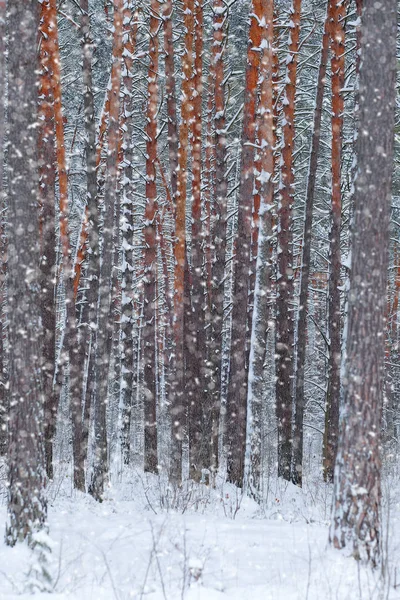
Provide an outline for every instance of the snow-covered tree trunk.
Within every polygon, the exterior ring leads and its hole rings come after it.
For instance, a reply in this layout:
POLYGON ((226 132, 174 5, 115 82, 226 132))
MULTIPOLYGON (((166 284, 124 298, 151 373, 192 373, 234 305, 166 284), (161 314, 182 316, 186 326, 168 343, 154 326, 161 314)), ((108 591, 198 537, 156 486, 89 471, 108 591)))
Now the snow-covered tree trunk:
POLYGON ((334 499, 330 540, 336 548, 349 547, 356 558, 376 564, 379 560, 381 539, 380 522, 381 480, 381 423, 384 380, 385 322, 388 258, 388 245, 393 155, 396 59, 396 16, 397 2, 388 0, 384 8, 379 4, 366 1, 362 16, 361 53, 359 99, 359 134, 357 142, 357 174, 355 183, 354 212, 348 318, 348 334, 346 348, 347 359, 343 382, 343 406, 335 474, 334 499))
POLYGON ((0 111, 0 206, 3 214, 0 220, 0 455, 6 454, 7 444, 7 413, 6 374, 5 370, 6 364, 4 339, 6 328, 5 323, 4 304, 6 273, 6 239, 5 224, 6 218, 4 212, 5 205, 4 180, 4 150, 6 123, 5 121, 6 75, 5 41, 6 37, 6 0, 0 0, 0 111))
MULTIPOLYGON (((81 383, 83 376, 83 370, 80 358, 75 303, 73 258, 70 239, 69 200, 67 161, 67 154, 65 140, 63 104, 61 74, 61 67, 56 0, 48 0, 48 27, 47 31, 48 37, 47 42, 50 46, 50 51, 52 75, 51 80, 53 100, 56 149, 56 158, 58 181, 59 209, 59 227, 61 258, 61 270, 65 293, 65 311, 66 315, 65 328, 62 343, 62 369, 69 363, 69 392, 72 417, 75 421, 75 415, 80 414, 81 406, 81 383)), ((59 377, 58 391, 61 395, 61 387, 62 371, 59 377)))
POLYGON ((114 0, 113 41, 113 61, 114 65, 111 89, 108 136, 108 147, 106 165, 106 176, 104 194, 104 213, 102 231, 102 253, 100 266, 99 307, 97 335, 96 362, 96 382, 94 398, 94 460, 92 478, 89 490, 95 499, 101 501, 103 494, 108 472, 107 430, 106 415, 108 396, 108 372, 112 346, 113 326, 111 300, 111 291, 114 253, 113 241, 114 219, 118 182, 118 156, 119 122, 121 75, 122 43, 122 15, 123 4, 122 0, 114 0))
POLYGON ((190 477, 200 482, 202 474, 202 469, 209 469, 211 465, 210 455, 211 443, 211 416, 206 403, 206 382, 205 378, 206 356, 206 340, 204 307, 203 238, 202 208, 202 97, 203 86, 202 82, 203 68, 203 8, 200 0, 195 0, 194 9, 194 53, 193 88, 192 151, 192 219, 191 252, 191 304, 186 319, 186 335, 188 340, 186 356, 186 392, 188 400, 188 420, 190 477))
POLYGON ((159 21, 158 17, 159 5, 158 0, 152 0, 150 10, 149 68, 148 72, 146 146, 146 199, 144 236, 145 242, 145 266, 143 324, 143 357, 145 394, 144 399, 144 417, 145 421, 144 442, 145 446, 144 451, 145 470, 157 474, 157 424, 156 407, 157 397, 156 374, 156 270, 157 248, 156 223, 157 201, 156 172, 157 148, 158 75, 159 53, 159 21))
POLYGON ((262 452, 262 405, 265 393, 264 378, 264 368, 267 346, 267 337, 271 298, 272 258, 274 186, 273 182, 275 139, 273 116, 274 111, 273 92, 274 33, 273 29, 274 11, 274 2, 267 1, 264 8, 265 30, 262 42, 262 57, 260 67, 260 101, 258 121, 258 138, 260 172, 258 176, 260 195, 259 221, 257 225, 259 229, 256 274, 250 355, 247 439, 249 446, 249 462, 248 485, 249 491, 256 501, 260 501, 262 452))
POLYGON ((292 446, 292 416, 294 357, 294 286, 293 253, 293 225, 294 177, 293 163, 294 159, 296 83, 299 45, 301 0, 293 0, 289 30, 288 55, 286 59, 286 72, 283 105, 281 169, 279 188, 277 244, 276 319, 276 407, 278 423, 278 474, 286 479, 290 479, 292 446))
POLYGON ((43 491, 44 476, 43 461, 43 402, 41 377, 42 331, 40 309, 40 260, 39 235, 37 138, 39 130, 37 126, 38 112, 38 56, 39 4, 34 0, 14 3, 8 5, 8 40, 9 46, 8 69, 9 132, 8 169, 9 186, 8 201, 9 244, 8 249, 8 313, 10 338, 9 423, 9 438, 8 523, 6 531, 6 542, 10 545, 27 538, 31 540, 34 532, 44 526, 46 519, 46 504, 43 491))
POLYGON ((327 12, 322 40, 321 54, 318 75, 313 127, 305 203, 300 286, 297 331, 296 360, 295 410, 293 444, 293 460, 292 479, 294 483, 302 485, 303 460, 303 422, 305 405, 304 386, 307 339, 308 300, 309 288, 313 211, 321 132, 321 123, 326 71, 329 51, 329 15, 327 12))
POLYGON ((165 71, 165 92, 167 108, 168 128, 168 143, 170 182, 172 195, 175 199, 177 188, 178 147, 177 109, 174 51, 173 24, 172 16, 173 14, 173 4, 172 0, 165 0, 163 7, 164 33, 165 71))
POLYGON ((224 315, 224 298, 226 259, 227 199, 228 187, 226 173, 226 156, 227 150, 225 92, 225 68, 228 16, 228 8, 222 0, 214 0, 213 11, 213 38, 210 71, 210 82, 208 116, 208 139, 206 153, 206 169, 208 181, 206 204, 206 227, 209 231, 209 238, 206 234, 205 262, 208 282, 207 287, 209 299, 207 317, 209 321, 208 326, 210 330, 209 355, 208 355, 210 370, 207 374, 207 386, 211 408, 212 424, 212 461, 214 471, 218 464, 218 435, 221 399, 224 315), (211 226, 211 212, 215 213, 215 223, 211 226), (212 199, 214 200, 213 212, 211 207, 212 199), (214 120, 212 117, 214 105, 214 120))
POLYGON ((234 259, 232 325, 229 378, 227 400, 226 433, 227 468, 229 481, 241 487, 243 483, 245 454, 248 377, 248 348, 246 347, 248 316, 249 275, 251 263, 252 224, 256 125, 257 91, 261 52, 263 8, 263 0, 253 0, 251 7, 249 37, 247 55, 245 96, 243 121, 241 167, 239 193, 238 222, 236 251, 234 259))
POLYGON ((345 80, 345 41, 344 22, 346 14, 345 2, 332 0, 329 10, 330 20, 332 88, 332 148, 331 157, 332 179, 331 216, 329 271, 328 310, 329 355, 328 366, 328 382, 325 419, 324 454, 324 478, 328 481, 333 481, 334 464, 337 449, 339 418, 341 346, 341 312, 340 289, 341 261, 340 240, 342 203, 341 180, 342 144, 344 101, 342 90, 345 80))
POLYGON ((55 432, 58 401, 58 391, 53 383, 55 373, 56 357, 56 314, 55 291, 57 258, 56 253, 56 228, 55 221, 56 165, 54 115, 52 84, 53 76, 51 54, 53 50, 51 42, 52 37, 51 33, 50 4, 44 1, 41 5, 40 26, 41 35, 40 46, 40 62, 39 113, 40 133, 38 137, 38 156, 40 172, 39 190, 40 194, 40 235, 41 257, 40 263, 42 279, 41 283, 42 293, 41 313, 43 328, 43 363, 42 370, 43 382, 45 427, 44 436, 46 471, 48 478, 53 479, 53 441, 55 432))
POLYGON ((89 8, 88 0, 80 0, 81 15, 80 30, 82 49, 82 65, 85 143, 86 189, 86 199, 85 216, 82 228, 81 243, 75 268, 74 293, 78 288, 81 265, 81 261, 87 260, 87 290, 84 298, 81 318, 79 358, 86 364, 87 377, 82 377, 78 408, 73 415, 73 437, 74 475, 74 486, 81 491, 85 491, 85 464, 87 457, 89 429, 89 419, 91 400, 94 395, 97 310, 100 265, 99 260, 99 216, 96 159, 96 132, 92 66, 93 42, 91 34, 89 8))
POLYGON ((188 166, 189 129, 193 111, 192 104, 193 51, 194 37, 194 0, 184 0, 184 14, 185 32, 182 65, 181 120, 179 134, 178 171, 175 220, 175 233, 174 254, 175 260, 174 283, 174 312, 173 323, 175 344, 171 375, 173 379, 171 387, 171 414, 172 428, 171 461, 170 478, 173 483, 180 483, 182 476, 182 442, 185 436, 187 413, 185 391, 185 311, 188 306, 189 298, 188 293, 189 287, 186 236, 186 210, 188 166))
POLYGON ((131 0, 125 0, 124 11, 124 39, 123 62, 123 100, 121 116, 121 127, 122 145, 120 162, 123 166, 121 176, 121 188, 123 211, 122 217, 123 259, 122 331, 122 416, 121 445, 124 463, 128 464, 130 460, 130 437, 133 394, 136 393, 135 376, 135 359, 133 332, 133 312, 134 308, 133 287, 134 258, 133 247, 134 214, 133 199, 133 171, 132 167, 133 151, 132 143, 133 127, 132 111, 133 107, 133 70, 139 15, 137 11, 132 15, 132 4, 131 0))

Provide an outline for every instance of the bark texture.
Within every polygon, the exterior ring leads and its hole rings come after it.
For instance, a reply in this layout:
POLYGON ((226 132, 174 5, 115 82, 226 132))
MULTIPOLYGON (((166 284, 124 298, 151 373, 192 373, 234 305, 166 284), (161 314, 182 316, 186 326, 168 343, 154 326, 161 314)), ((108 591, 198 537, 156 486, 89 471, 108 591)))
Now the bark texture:
POLYGON ((263 17, 263 4, 261 0, 254 0, 251 9, 246 72, 246 81, 242 139, 241 171, 239 193, 238 225, 233 288, 231 354, 227 401, 226 430, 227 473, 229 481, 241 487, 243 483, 246 437, 247 392, 248 390, 248 351, 246 347, 248 316, 249 275, 251 259, 252 223, 256 128, 257 88, 260 60, 260 51, 263 29, 260 22, 263 17))
POLYGON ((361 54, 359 100, 359 134, 357 142, 358 165, 355 186, 350 283, 346 367, 343 383, 344 404, 341 419, 339 447, 336 463, 333 512, 330 539, 336 548, 348 547, 356 558, 376 564, 380 560, 381 444, 381 425, 384 378, 384 366, 385 317, 388 257, 389 222, 393 157, 396 58, 396 1, 388 0, 383 11, 381 4, 366 2, 362 15, 361 54))
POLYGON ((274 16, 274 2, 267 1, 264 7, 265 24, 263 37, 264 47, 260 68, 260 103, 258 121, 258 137, 260 171, 258 176, 260 197, 259 218, 257 225, 259 232, 256 238, 258 242, 256 255, 257 259, 255 278, 254 303, 252 326, 252 347, 250 353, 248 417, 248 442, 250 446, 248 484, 250 493, 257 502, 261 501, 262 449, 262 405, 264 398, 264 366, 266 355, 272 285, 273 220, 274 190, 273 178, 274 174, 274 151, 275 147, 273 82, 274 40, 273 24, 274 16))
POLYGON ((9 55, 8 62, 9 135, 8 166, 9 194, 8 219, 9 223, 8 294, 8 309, 10 344, 9 417, 9 449, 8 525, 6 531, 6 541, 10 546, 25 539, 32 540, 33 533, 43 527, 46 519, 46 503, 43 493, 44 474, 43 463, 43 401, 40 369, 42 333, 40 314, 40 254, 38 238, 39 223, 38 200, 37 122, 38 112, 38 65, 39 4, 34 0, 9 4, 8 10, 9 55))
POLYGON ((42 372, 43 382, 45 427, 44 436, 46 472, 49 479, 53 479, 53 441, 55 430, 58 401, 58 394, 54 384, 56 357, 56 314, 55 291, 57 258, 56 253, 56 226, 55 222, 56 178, 55 132, 52 83, 53 74, 51 54, 53 50, 52 37, 52 25, 49 1, 41 3, 40 28, 41 35, 40 44, 40 63, 39 108, 38 115, 40 126, 38 145, 40 210, 41 282, 42 295, 41 312, 43 328, 43 361, 42 372))
POLYGON ((280 189, 278 209, 276 305, 276 408, 278 423, 278 475, 290 480, 292 445, 292 413, 294 362, 294 309, 293 230, 294 172, 295 108, 296 83, 299 45, 301 0, 293 0, 286 73, 286 82, 283 103, 282 147, 280 189))
POLYGON ((114 219, 118 182, 118 156, 119 122, 121 75, 122 49, 122 27, 123 5, 122 0, 115 0, 114 12, 113 59, 114 66, 111 90, 105 187, 104 192, 104 212, 102 228, 102 259, 100 265, 100 281, 99 292, 97 340, 95 363, 96 383, 94 399, 94 460, 92 478, 89 491, 96 500, 101 501, 108 475, 107 405, 108 399, 108 372, 112 345, 113 329, 111 293, 114 249, 113 245, 114 219))
POLYGON ((173 323, 175 347, 171 375, 174 380, 171 386, 171 404, 172 436, 170 478, 173 483, 180 484, 182 476, 182 442, 185 436, 187 415, 187 405, 185 395, 185 341, 184 337, 185 327, 185 313, 187 309, 189 300, 188 293, 189 288, 186 240, 186 211, 188 164, 189 130, 193 110, 192 103, 193 54, 194 32, 194 0, 184 0, 184 18, 185 28, 184 51, 182 58, 182 84, 181 121, 179 135, 178 170, 175 221, 175 234, 174 255, 175 259, 174 282, 174 319, 173 323))
POLYGON ((330 7, 331 67, 332 103, 332 151, 331 155, 332 181, 330 248, 330 266, 328 294, 328 326, 329 342, 328 381, 325 418, 324 455, 324 479, 333 482, 334 466, 337 449, 339 422, 340 381, 341 349, 341 303, 340 290, 341 260, 340 241, 342 202, 341 185, 341 168, 344 101, 342 90, 345 80, 345 42, 344 21, 346 14, 345 2, 332 0, 330 7))
POLYGON ((81 360, 86 362, 87 379, 82 377, 78 408, 74 413, 73 425, 74 437, 73 443, 74 461, 74 486, 81 491, 85 491, 85 465, 87 457, 89 429, 89 418, 91 402, 95 389, 95 369, 97 310, 100 266, 99 259, 99 215, 96 158, 96 137, 95 114, 92 72, 93 41, 91 37, 89 7, 88 0, 80 0, 81 14, 80 28, 82 51, 82 73, 84 89, 85 143, 86 171, 86 197, 87 202, 84 221, 82 227, 81 246, 82 252, 78 254, 78 260, 79 270, 75 265, 75 272, 74 291, 76 295, 82 261, 87 260, 87 289, 82 312, 80 332, 80 346, 79 355, 81 360))
POLYGON ((124 40, 123 63, 123 101, 121 115, 121 154, 119 162, 122 166, 121 173, 121 197, 123 207, 122 224, 124 263, 122 303, 122 412, 122 420, 121 443, 124 464, 128 464, 130 460, 130 440, 132 401, 137 388, 135 362, 133 331, 133 313, 134 308, 133 285, 134 262, 133 243, 134 221, 133 186, 132 180, 133 174, 132 164, 133 152, 132 142, 133 126, 132 110, 133 106, 133 75, 134 57, 136 46, 139 13, 132 14, 132 5, 131 1, 125 1, 124 12, 124 40))
POLYGON ((157 241, 156 221, 157 203, 156 171, 157 149, 158 71, 159 49, 158 31, 159 27, 159 21, 157 17, 159 8, 158 0, 152 0, 150 16, 150 27, 148 83, 146 145, 147 156, 146 163, 146 184, 145 237, 145 279, 143 319, 144 319, 143 344, 144 389, 144 413, 145 423, 144 442, 145 446, 144 451, 145 471, 157 473, 157 429, 156 406, 157 399, 156 378, 156 321, 155 317, 157 241))
POLYGON ((207 374, 207 387, 210 398, 212 425, 212 467, 215 472, 218 465, 218 431, 221 403, 223 342, 226 247, 227 213, 227 199, 228 187, 226 173, 226 148, 225 63, 227 36, 228 7, 220 0, 215 0, 213 8, 214 12, 213 52, 210 69, 209 110, 209 134, 206 152, 206 167, 208 178, 206 205, 206 227, 210 234, 206 236, 205 262, 206 266, 207 288, 209 295, 208 307, 206 313, 211 331, 209 347, 209 360, 210 370, 207 374), (211 213, 215 214, 215 223, 211 226, 211 213), (212 102, 214 106, 214 118, 212 118, 212 102))
POLYGON ((302 252, 299 301, 297 329, 296 378, 295 397, 295 410, 293 444, 292 482, 302 486, 303 456, 303 441, 304 427, 303 423, 305 406, 304 385, 307 340, 308 296, 310 277, 310 267, 313 212, 318 159, 320 144, 322 111, 329 47, 329 14, 327 13, 324 28, 319 68, 318 74, 310 157, 306 192, 302 252))

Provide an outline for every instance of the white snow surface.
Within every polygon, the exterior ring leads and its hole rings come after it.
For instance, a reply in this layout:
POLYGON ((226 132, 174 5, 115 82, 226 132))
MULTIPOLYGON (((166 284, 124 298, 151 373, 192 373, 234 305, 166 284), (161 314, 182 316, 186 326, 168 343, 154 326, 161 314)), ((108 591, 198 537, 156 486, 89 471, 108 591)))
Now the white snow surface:
MULTIPOLYGON (((331 489, 317 479, 301 490, 279 480, 269 485, 267 500, 262 509, 227 483, 214 490, 204 485, 188 485, 177 500, 172 497, 166 484, 154 477, 135 473, 124 483, 115 483, 108 488, 106 500, 100 505, 87 496, 71 490, 70 476, 48 487, 49 506, 48 518, 52 552, 49 565, 54 593, 36 593, 35 598, 62 600, 127 600, 131 598, 143 600, 327 600, 400 599, 400 589, 395 577, 400 560, 400 538, 392 532, 399 531, 397 495, 392 497, 389 536, 390 557, 385 578, 358 563, 352 558, 327 546, 331 489)), ((27 592, 28 573, 35 558, 25 543, 9 549, 0 539, 0 600, 28 599, 33 595, 27 592)), ((4 493, 0 508, 0 522, 7 521, 4 493)))

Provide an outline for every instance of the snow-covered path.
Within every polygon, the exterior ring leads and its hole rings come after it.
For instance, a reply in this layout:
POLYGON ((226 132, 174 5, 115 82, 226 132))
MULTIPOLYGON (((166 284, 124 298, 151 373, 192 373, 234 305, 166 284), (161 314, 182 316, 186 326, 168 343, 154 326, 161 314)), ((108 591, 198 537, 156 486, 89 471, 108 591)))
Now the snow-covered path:
MULTIPOLYGON (((58 498, 49 509, 50 537, 53 543, 51 569, 55 591, 54 598, 58 600, 126 600, 130 598, 156 600, 348 600, 379 598, 375 576, 358 567, 356 562, 327 547, 327 524, 307 523, 305 519, 289 523, 284 511, 276 511, 270 519, 256 516, 252 503, 245 501, 234 520, 224 515, 227 510, 204 509, 204 514, 189 509, 183 514, 174 511, 164 512, 141 505, 136 501, 119 499, 116 495, 100 505, 81 495, 70 498, 58 498)), ((23 590, 31 559, 25 546, 10 549, 0 544, 0 599, 9 600, 23 590)), ((400 598, 400 591, 391 588, 390 599, 400 598)), ((5 521, 5 506, 0 508, 0 523, 5 521)), ((31 597, 26 593, 18 598, 31 597)))

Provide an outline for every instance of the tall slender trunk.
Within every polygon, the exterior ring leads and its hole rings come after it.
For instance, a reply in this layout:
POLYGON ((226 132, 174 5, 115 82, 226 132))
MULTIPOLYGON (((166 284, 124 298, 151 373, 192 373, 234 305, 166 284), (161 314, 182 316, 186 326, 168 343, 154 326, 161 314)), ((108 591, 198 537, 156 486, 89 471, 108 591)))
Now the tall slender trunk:
POLYGON ((176 95, 174 52, 173 25, 172 17, 173 11, 173 4, 172 0, 166 0, 163 9, 164 33, 165 71, 165 91, 167 108, 168 128, 169 167, 172 196, 175 198, 177 190, 178 147, 178 133, 177 118, 176 95))
POLYGON ((299 44, 301 0, 293 0, 290 25, 288 56, 286 60, 286 81, 283 104, 282 147, 280 183, 280 191, 278 203, 277 262, 276 301, 276 408, 278 424, 278 475, 290 480, 292 442, 292 416, 294 357, 294 323, 293 312, 294 308, 293 231, 294 171, 295 103, 297 69, 299 44))
POLYGON ((303 422, 305 406, 304 385, 307 341, 308 293, 310 274, 310 267, 312 232, 313 211, 320 144, 322 111, 329 46, 329 14, 327 10, 322 40, 319 69, 318 73, 312 137, 306 190, 303 234, 302 255, 297 330, 296 382, 295 389, 295 410, 293 444, 292 481, 301 486, 303 469, 303 422))
POLYGON ((100 275, 97 338, 95 362, 95 370, 96 382, 94 398, 94 460, 92 478, 89 491, 97 501, 102 501, 108 471, 107 412, 108 388, 108 371, 110 360, 112 344, 113 326, 111 300, 111 293, 113 265, 114 216, 118 183, 118 157, 119 123, 121 76, 122 48, 122 34, 123 0, 114 0, 114 10, 113 59, 114 64, 109 117, 108 146, 106 165, 106 175, 104 195, 105 199, 104 214, 102 228, 102 253, 100 267, 100 275))
POLYGON ((159 54, 159 22, 158 18, 159 4, 158 0, 151 0, 150 23, 147 113, 146 144, 146 201, 144 237, 145 241, 145 267, 143 324, 143 349, 144 383, 145 390, 144 407, 145 430, 144 435, 144 459, 145 471, 158 473, 156 404, 157 400, 156 371, 156 324, 155 314, 157 254, 157 235, 155 217, 157 209, 156 165, 157 153, 158 68, 159 54))
POLYGON ((395 242, 393 252, 393 266, 395 270, 393 285, 393 302, 391 302, 392 296, 390 287, 388 291, 388 303, 386 321, 386 361, 390 363, 386 369, 386 403, 384 414, 384 427, 386 440, 390 441, 397 438, 398 432, 398 421, 397 417, 398 407, 398 402, 395 388, 396 382, 396 365, 398 365, 399 357, 398 315, 399 303, 400 281, 400 270, 398 248, 397 242, 395 242))
POLYGON ((44 434, 46 473, 49 479, 53 479, 53 440, 55 431, 58 400, 58 394, 54 384, 56 357, 56 317, 55 294, 56 268, 57 259, 56 252, 55 202, 56 176, 55 135, 52 82, 53 75, 51 61, 51 55, 53 48, 51 42, 51 29, 52 25, 50 17, 49 3, 44 1, 41 5, 40 71, 41 69, 39 92, 39 110, 38 115, 40 126, 38 157, 40 173, 39 190, 40 199, 41 279, 42 300, 41 307, 43 330, 43 364, 42 368, 43 382, 45 427, 44 434))
POLYGON ((8 522, 6 532, 6 544, 12 545, 27 538, 31 541, 34 532, 43 528, 46 521, 46 503, 43 493, 44 474, 43 463, 43 401, 40 371, 42 332, 40 313, 40 270, 38 191, 38 91, 38 54, 39 6, 36 0, 28 0, 22 3, 10 3, 8 7, 8 92, 9 110, 8 115, 9 133, 8 166, 9 185, 8 196, 9 249, 8 264, 8 307, 10 351, 9 411, 8 482, 8 522))
POLYGON ((191 262, 191 303, 189 312, 187 316, 187 334, 189 340, 185 363, 186 391, 189 407, 189 450, 190 474, 193 479, 200 481, 202 474, 202 469, 209 469, 211 465, 211 416, 206 403, 207 396, 206 391, 205 369, 206 365, 206 340, 204 306, 203 239, 201 186, 202 182, 202 105, 203 39, 203 9, 200 0, 195 0, 194 13, 194 64, 193 87, 192 150, 192 219, 191 262))
MULTIPOLYGON (((83 223, 84 233, 83 252, 81 260, 88 255, 88 288, 82 315, 82 326, 80 331, 79 350, 79 356, 82 362, 86 364, 87 378, 82 378, 80 394, 73 420, 74 486, 81 491, 85 491, 85 463, 87 458, 89 427, 90 401, 93 395, 95 382, 94 361, 96 350, 96 335, 94 326, 97 322, 97 309, 100 266, 99 259, 99 214, 96 165, 96 132, 92 69, 93 42, 91 37, 89 7, 88 0, 80 0, 81 15, 80 28, 83 61, 82 70, 84 93, 85 156, 86 160, 86 191, 87 203, 85 211, 88 219, 83 223), (90 247, 90 254, 86 251, 90 247)), ((74 294, 76 294, 78 276, 75 268, 74 294)))
POLYGON ((7 75, 6 70, 5 50, 6 28, 6 0, 0 0, 0 208, 1 212, 0 221, 0 456, 5 455, 7 448, 7 416, 8 410, 6 388, 6 360, 4 339, 6 331, 6 322, 4 309, 6 289, 6 269, 7 261, 6 250, 7 246, 6 239, 6 229, 5 196, 3 183, 4 179, 4 149, 6 125, 5 103, 6 93, 6 79, 7 75))
POLYGON ((133 153, 132 141, 133 127, 132 111, 133 105, 133 70, 139 13, 135 12, 132 25, 132 4, 130 0, 125 0, 124 12, 123 93, 123 102, 121 118, 122 142, 122 155, 119 162, 124 165, 121 175, 122 182, 121 189, 123 208, 123 244, 124 260, 122 310, 122 342, 123 346, 122 357, 122 419, 121 446, 124 464, 130 464, 130 438, 132 405, 133 395, 136 391, 133 328, 133 281, 134 259, 133 250, 134 212, 132 182, 133 171, 132 167, 133 153))
POLYGON ((359 136, 357 142, 357 158, 358 164, 354 198, 354 224, 352 239, 346 370, 343 380, 343 409, 341 415, 340 435, 335 470, 334 499, 330 540, 336 548, 348 547, 356 558, 376 564, 380 561, 381 541, 380 521, 381 499, 381 430, 384 378, 385 324, 391 191, 393 163, 394 120, 396 96, 396 19, 397 3, 393 0, 385 3, 385 9, 375 3, 366 2, 362 16, 362 35, 361 40, 359 136))
POLYGON ((262 0, 253 0, 251 9, 246 72, 246 80, 242 138, 241 174, 239 192, 238 223, 236 253, 234 260, 231 354, 227 401, 226 428, 227 469, 229 481, 241 487, 243 483, 246 436, 246 425, 248 378, 248 348, 242 348, 247 338, 249 275, 251 256, 252 222, 256 125, 257 89, 261 54, 263 6, 262 0))
POLYGON ((186 209, 188 161, 189 129, 193 111, 192 100, 193 54, 194 30, 194 0, 183 0, 185 29, 184 50, 182 62, 181 122, 179 132, 178 169, 175 221, 175 238, 174 253, 175 261, 174 284, 174 336, 175 346, 171 375, 174 379, 171 386, 171 410, 172 432, 170 479, 172 483, 180 484, 182 477, 182 442, 185 436, 187 413, 187 405, 185 395, 185 369, 184 358, 185 310, 188 306, 188 269, 186 251, 186 209))
POLYGON ((215 472, 218 466, 218 438, 221 400, 223 341, 225 272, 226 253, 227 205, 228 187, 226 173, 226 143, 225 78, 225 70, 224 66, 227 38, 228 9, 222 0, 214 0, 213 35, 212 53, 210 71, 210 101, 214 103, 214 139, 212 139, 212 107, 209 105, 209 125, 210 131, 207 149, 208 199, 206 199, 206 222, 209 233, 206 238, 206 265, 209 294, 209 315, 211 332, 209 346, 209 362, 211 366, 207 379, 211 408, 212 426, 212 467, 215 472), (211 212, 215 213, 215 223, 211 226, 211 212))
MULTIPOLYGON (((54 119, 59 200, 59 225, 61 252, 61 262, 65 293, 66 319, 62 353, 64 366, 68 359, 69 365, 69 393, 71 401, 71 410, 73 419, 76 411, 80 409, 80 383, 83 373, 79 358, 79 354, 75 307, 75 300, 73 288, 73 261, 71 251, 69 235, 68 192, 68 180, 64 134, 64 125, 62 105, 61 78, 61 67, 58 35, 57 12, 56 0, 48 0, 47 13, 48 27, 46 33, 49 38, 45 41, 49 46, 49 52, 52 75, 51 79, 54 113, 54 119)), ((57 406, 53 406, 53 421, 50 425, 50 434, 54 436, 57 406)), ((58 386, 58 394, 61 394, 61 382, 58 386)))
POLYGON ((255 288, 254 293, 254 307, 251 338, 249 384, 249 412, 247 437, 249 445, 249 469, 248 482, 250 494, 260 502, 261 484, 262 437, 262 404, 264 397, 264 365, 266 356, 268 324, 270 311, 272 270, 272 255, 274 188, 273 184, 275 139, 274 122, 273 74, 274 52, 274 2, 266 1, 264 6, 265 31, 263 36, 264 46, 260 67, 260 78, 261 84, 258 123, 258 136, 260 172, 258 177, 260 189, 259 229, 255 288))
POLYGON ((331 23, 331 48, 332 56, 331 60, 332 82, 332 190, 330 244, 330 266, 329 281, 328 312, 329 353, 328 366, 328 381, 325 416, 324 457, 324 479, 333 482, 334 469, 339 431, 340 373, 341 357, 341 313, 340 290, 341 261, 340 242, 341 216, 341 167, 344 100, 342 92, 345 79, 345 41, 344 22, 346 11, 345 3, 337 0, 332 0, 330 9, 331 23))

